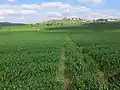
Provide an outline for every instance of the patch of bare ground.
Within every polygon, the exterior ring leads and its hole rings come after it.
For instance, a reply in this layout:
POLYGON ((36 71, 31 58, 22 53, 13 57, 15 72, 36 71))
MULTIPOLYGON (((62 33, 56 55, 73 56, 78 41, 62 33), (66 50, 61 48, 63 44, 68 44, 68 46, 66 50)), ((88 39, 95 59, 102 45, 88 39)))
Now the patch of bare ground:
POLYGON ((65 56, 65 49, 63 49, 61 55, 60 60, 61 58, 60 63, 60 71, 59 69, 60 77, 58 78, 62 79, 59 81, 63 81, 65 85, 65 90, 70 90, 71 84, 69 74, 67 70, 67 65, 66 64, 67 60, 65 56))

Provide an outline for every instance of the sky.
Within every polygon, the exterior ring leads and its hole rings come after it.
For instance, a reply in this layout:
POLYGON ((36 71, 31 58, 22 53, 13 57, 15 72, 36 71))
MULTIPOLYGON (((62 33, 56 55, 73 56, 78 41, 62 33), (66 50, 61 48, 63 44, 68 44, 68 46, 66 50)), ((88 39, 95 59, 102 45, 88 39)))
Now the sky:
POLYGON ((38 22, 50 20, 54 19, 58 19, 66 17, 68 18, 75 17, 91 20, 95 19, 104 18, 120 18, 120 0, 0 0, 0 22, 10 22, 27 23, 38 23, 38 22))

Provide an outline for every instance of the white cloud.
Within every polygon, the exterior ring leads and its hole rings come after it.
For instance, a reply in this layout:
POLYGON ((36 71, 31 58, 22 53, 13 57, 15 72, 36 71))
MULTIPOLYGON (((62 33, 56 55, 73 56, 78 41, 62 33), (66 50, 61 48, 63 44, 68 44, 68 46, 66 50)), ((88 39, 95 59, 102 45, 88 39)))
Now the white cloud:
POLYGON ((7 0, 10 2, 15 2, 17 0, 7 0))
POLYGON ((90 4, 100 4, 104 2, 104 0, 78 0, 76 1, 82 2, 86 2, 90 4))
POLYGON ((87 19, 93 19, 106 18, 120 18, 120 11, 116 10, 97 10, 95 11, 91 11, 89 15, 88 17, 87 15, 87 19))
POLYGON ((49 16, 50 15, 56 16, 54 15, 58 16, 62 16, 60 13, 56 12, 48 12, 49 16))
POLYGON ((1 10, 0 8, 0 15, 4 15, 8 14, 6 15, 11 14, 15 14, 17 12, 11 9, 6 9, 2 8, 1 10))
POLYGON ((40 5, 36 4, 25 4, 21 5, 21 8, 26 9, 31 9, 29 10, 34 9, 32 10, 36 9, 40 9, 40 5))
POLYGON ((42 21, 44 21, 52 19, 67 17, 77 17, 90 19, 99 18, 106 18, 110 17, 115 18, 120 17, 120 11, 114 10, 93 10, 90 8, 83 6, 78 5, 76 6, 77 5, 72 5, 61 2, 45 2, 47 3, 35 4, 26 4, 18 5, 2 4, 0 6, 0 17, 2 20, 3 21, 19 22, 30 23, 34 23, 42 21))
POLYGON ((38 12, 34 10, 22 10, 22 11, 18 13, 23 14, 34 14, 38 12))
POLYGON ((3 19, 5 18, 2 16, 0 16, 0 20, 3 19))

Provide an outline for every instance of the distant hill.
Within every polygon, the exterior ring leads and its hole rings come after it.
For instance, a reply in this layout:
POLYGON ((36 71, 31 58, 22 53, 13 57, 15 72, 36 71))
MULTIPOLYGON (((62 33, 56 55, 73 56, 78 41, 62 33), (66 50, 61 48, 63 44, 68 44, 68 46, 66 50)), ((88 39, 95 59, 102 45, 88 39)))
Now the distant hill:
POLYGON ((6 26, 22 26, 27 24, 20 23, 16 23, 4 22, 0 22, 0 26, 3 26, 1 27, 6 26))
MULTIPOLYGON (((45 25, 49 26, 54 25, 64 25, 75 24, 88 23, 89 21, 84 19, 78 18, 64 18, 60 19, 56 19, 43 22, 40 23, 41 25, 45 25)), ((38 22, 37 24, 39 24, 38 22)))

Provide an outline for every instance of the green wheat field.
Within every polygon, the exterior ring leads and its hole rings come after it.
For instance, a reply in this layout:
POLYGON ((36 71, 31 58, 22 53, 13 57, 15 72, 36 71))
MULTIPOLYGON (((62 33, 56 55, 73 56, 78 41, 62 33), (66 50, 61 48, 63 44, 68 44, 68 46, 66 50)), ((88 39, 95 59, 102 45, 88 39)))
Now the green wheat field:
POLYGON ((4 27, 0 32, 0 90, 120 90, 120 24, 92 24, 90 25, 79 25, 57 26, 48 26, 50 27, 41 26, 39 31, 34 27, 30 27, 29 25, 21 26, 4 27))

